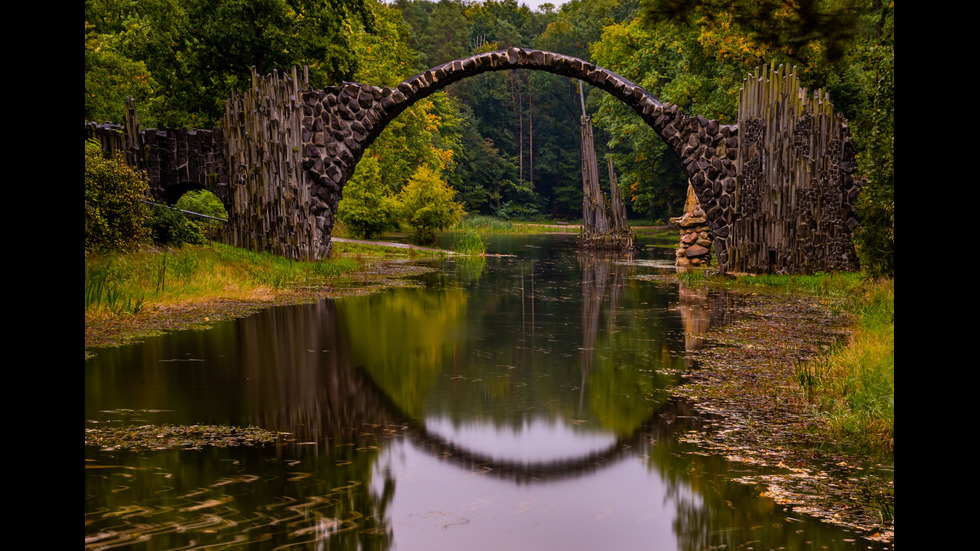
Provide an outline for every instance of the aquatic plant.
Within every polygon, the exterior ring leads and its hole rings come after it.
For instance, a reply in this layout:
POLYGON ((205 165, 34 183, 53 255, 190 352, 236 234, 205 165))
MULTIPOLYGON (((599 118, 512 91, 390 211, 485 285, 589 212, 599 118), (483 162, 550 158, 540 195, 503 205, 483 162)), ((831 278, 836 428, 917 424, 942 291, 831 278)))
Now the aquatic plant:
POLYGON ((469 230, 468 231, 458 232, 454 233, 454 246, 453 248, 456 253, 468 255, 483 255, 486 251, 486 244, 484 239, 478 232, 469 230))
POLYGON ((86 267, 84 289, 85 312, 102 310, 115 315, 126 313, 138 313, 143 307, 145 303, 145 296, 142 292, 128 288, 120 283, 114 272, 112 262, 99 262, 86 267))

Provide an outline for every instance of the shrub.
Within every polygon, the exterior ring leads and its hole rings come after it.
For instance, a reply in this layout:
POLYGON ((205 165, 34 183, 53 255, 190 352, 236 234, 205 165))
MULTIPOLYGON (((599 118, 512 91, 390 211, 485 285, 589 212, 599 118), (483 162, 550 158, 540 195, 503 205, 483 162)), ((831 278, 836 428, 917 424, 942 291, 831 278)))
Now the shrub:
MULTIPOLYGON (((174 205, 179 209, 217 218, 227 219, 227 212, 220 200, 213 192, 202 189, 186 192, 174 205)), ((204 237, 210 239, 214 238, 221 223, 220 221, 192 216, 191 221, 200 231, 204 237)))
POLYGON ((165 206, 155 205, 147 222, 147 226, 154 242, 166 245, 182 245, 183 243, 202 244, 206 242, 206 238, 199 227, 193 223, 179 211, 165 206))
POLYGON ((397 208, 395 200, 386 194, 381 178, 379 162, 373 157, 365 156, 359 163, 353 176, 344 187, 343 196, 339 204, 337 217, 339 221, 345 225, 351 234, 356 237, 370 238, 385 231, 395 225, 394 218, 397 208))
POLYGON ((415 231, 415 241, 422 244, 435 242, 436 232, 456 224, 465 213, 461 204, 453 201, 455 192, 440 176, 438 172, 422 164, 416 171, 402 190, 399 198, 406 218, 415 231))
POLYGON ((104 156, 98 143, 89 141, 85 145, 84 203, 85 213, 84 219, 85 253, 126 252, 137 250, 149 234, 143 224, 148 210, 143 201, 149 188, 145 176, 127 166, 121 155, 110 158, 104 156))
POLYGON ((483 238, 478 232, 471 230, 457 232, 454 236, 454 251, 460 254, 473 255, 483 255, 486 251, 486 244, 483 238))

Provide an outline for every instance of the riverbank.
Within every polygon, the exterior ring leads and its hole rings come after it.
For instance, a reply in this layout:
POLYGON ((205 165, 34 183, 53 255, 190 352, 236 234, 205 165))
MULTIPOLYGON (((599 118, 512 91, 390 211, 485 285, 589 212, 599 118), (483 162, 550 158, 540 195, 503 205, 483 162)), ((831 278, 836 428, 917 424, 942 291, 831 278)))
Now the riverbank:
POLYGON ((97 353, 97 349, 135 343, 145 338, 177 330, 206 329, 216 322, 244 317, 262 309, 275 306, 312 303, 322 299, 373 293, 392 286, 411 285, 407 278, 426 270, 410 262, 421 257, 448 254, 442 250, 419 248, 394 248, 373 244, 337 242, 332 260, 318 263, 302 263, 249 252, 218 244, 203 246, 184 245, 179 251, 148 250, 135 255, 86 261, 86 299, 84 345, 87 354, 97 353), (100 300, 91 299, 89 295, 100 295, 100 300))
POLYGON ((730 460, 767 468, 768 474, 743 478, 739 481, 758 487, 760 494, 791 510, 851 528, 870 540, 894 542, 894 441, 882 436, 854 439, 832 425, 835 414, 827 413, 825 401, 807 378, 852 347, 859 328, 850 299, 796 291, 791 292, 727 283, 716 285, 702 282, 701 297, 712 296, 725 303, 726 320, 688 337, 699 344, 685 354, 689 368, 674 395, 689 401, 706 420, 702 429, 683 437, 708 453, 720 455, 730 460))

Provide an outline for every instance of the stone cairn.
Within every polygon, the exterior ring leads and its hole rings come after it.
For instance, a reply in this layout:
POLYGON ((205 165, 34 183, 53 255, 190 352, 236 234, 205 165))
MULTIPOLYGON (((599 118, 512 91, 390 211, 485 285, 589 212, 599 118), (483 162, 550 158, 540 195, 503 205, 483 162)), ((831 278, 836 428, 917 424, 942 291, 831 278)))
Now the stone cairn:
POLYGON ((697 267, 706 267, 710 265, 712 240, 710 227, 707 218, 695 193, 693 187, 689 184, 688 193, 683 216, 670 218, 670 223, 675 224, 680 228, 680 244, 675 253, 675 266, 680 268, 697 267))

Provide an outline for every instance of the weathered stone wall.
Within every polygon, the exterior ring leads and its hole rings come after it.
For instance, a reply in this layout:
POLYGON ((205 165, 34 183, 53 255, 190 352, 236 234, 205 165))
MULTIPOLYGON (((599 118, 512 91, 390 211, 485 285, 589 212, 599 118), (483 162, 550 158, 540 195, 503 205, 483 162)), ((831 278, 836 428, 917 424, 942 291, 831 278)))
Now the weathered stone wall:
POLYGON ((151 193, 155 198, 170 203, 175 201, 188 189, 202 187, 214 193, 226 203, 228 195, 228 178, 223 129, 219 128, 211 130, 195 130, 168 128, 163 130, 147 129, 141 133, 142 141, 143 168, 147 171, 151 193))
POLYGON ((771 69, 764 67, 747 78, 740 93, 739 114, 740 136, 737 160, 738 182, 736 194, 738 217, 732 228, 730 271, 753 273, 813 273, 817 271, 856 271, 859 266, 850 233, 859 224, 854 208, 863 183, 857 174, 857 163, 847 123, 840 114, 835 114, 829 97, 818 90, 811 99, 794 73, 781 67, 771 69))
POLYGON ((140 129, 135 113, 135 104, 131 101, 127 104, 126 119, 124 125, 86 123, 86 138, 101 142, 103 151, 108 155, 123 154, 128 164, 147 173, 152 199, 167 203, 173 203, 187 189, 205 188, 213 192, 225 202, 228 196, 228 174, 225 154, 224 131, 220 128, 209 130, 189 130, 185 128, 149 129, 140 129))

